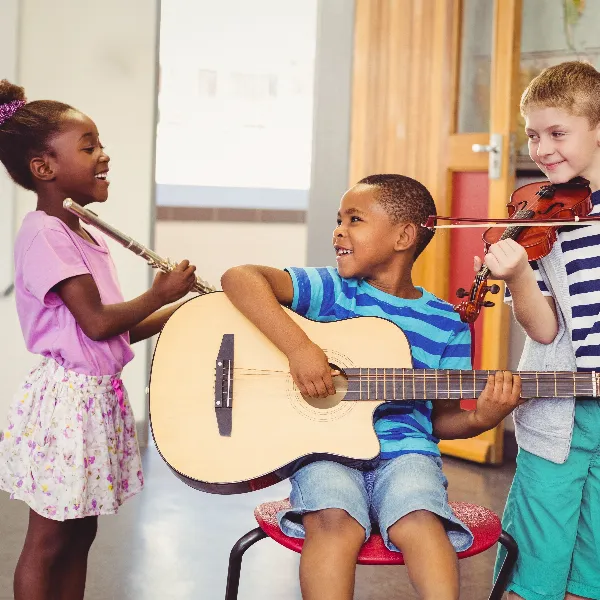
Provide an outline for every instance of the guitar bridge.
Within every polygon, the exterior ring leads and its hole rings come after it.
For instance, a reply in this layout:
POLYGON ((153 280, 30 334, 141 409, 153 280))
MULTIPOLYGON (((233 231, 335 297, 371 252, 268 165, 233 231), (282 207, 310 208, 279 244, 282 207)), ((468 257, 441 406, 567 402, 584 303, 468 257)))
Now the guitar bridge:
POLYGON ((234 368, 234 334, 224 334, 222 340, 216 361, 215 395, 214 400, 216 418, 220 435, 230 437, 232 429, 233 382, 234 368))

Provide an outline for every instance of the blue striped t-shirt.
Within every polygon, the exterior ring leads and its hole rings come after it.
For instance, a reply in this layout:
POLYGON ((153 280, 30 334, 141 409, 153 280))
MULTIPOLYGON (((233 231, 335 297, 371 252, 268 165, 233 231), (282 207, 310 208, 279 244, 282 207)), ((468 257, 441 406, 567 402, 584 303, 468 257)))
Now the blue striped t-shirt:
MULTIPOLYGON (((403 299, 381 291, 362 280, 342 278, 334 267, 312 268, 300 268, 292 267, 287 269, 293 281, 294 296, 291 308, 299 314, 316 321, 335 321, 361 316, 373 316, 385 318, 399 326, 405 334, 410 344, 414 368, 449 369, 471 369, 471 339, 469 326, 462 322, 450 304, 441 300, 421 288, 422 296, 418 299, 403 299)), ((396 401, 383 403, 375 412, 374 423, 381 447, 381 458, 388 459, 405 453, 418 453, 439 456, 438 439, 432 435, 432 401, 403 402, 396 401)))
MULTIPOLYGON (((563 254, 569 291, 569 302, 571 307, 572 325, 572 342, 576 357, 576 363, 578 371, 600 370, 600 225, 569 226, 558 230, 558 240, 563 254)), ((539 287, 544 296, 552 296, 541 276, 536 262, 532 260, 531 265, 534 270, 539 287)), ((592 209, 590 215, 600 215, 600 190, 592 194, 592 209)), ((507 302, 511 301, 510 291, 506 287, 505 298, 507 302)))

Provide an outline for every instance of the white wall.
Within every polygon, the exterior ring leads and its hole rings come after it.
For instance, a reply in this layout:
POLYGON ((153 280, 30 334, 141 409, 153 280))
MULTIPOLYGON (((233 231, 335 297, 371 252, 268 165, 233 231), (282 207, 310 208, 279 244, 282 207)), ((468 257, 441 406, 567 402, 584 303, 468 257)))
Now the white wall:
MULTIPOLYGON (((66 102, 85 112, 95 121, 112 160, 110 198, 98 211, 103 218, 144 244, 150 244, 153 218, 154 166, 158 0, 105 0, 100 4, 86 0, 20 0, 20 22, 18 83, 24 86, 29 99, 53 99, 66 102)), ((13 295, 0 301, 0 322, 2 326, 2 338, 0 342, 0 418, 3 418, 16 387, 36 359, 26 353, 18 324, 13 295)), ((124 378, 139 425, 146 421, 145 389, 148 377, 148 343, 135 345, 136 359, 125 369, 124 378)), ((113 243, 111 249, 118 269, 125 298, 130 298, 143 292, 150 284, 150 272, 142 260, 113 243)), ((20 190, 17 194, 16 220, 19 224, 25 213, 36 208, 33 194, 20 190)), ((139 427, 144 436, 147 428, 139 427)), ((3 255, 0 260, 13 260, 3 255)))
MULTIPOLYGON (((13 278, 13 270, 12 261, 8 260, 12 251, 13 238, 15 197, 16 189, 10 178, 4 169, 0 168, 0 296, 4 295, 12 286, 13 278)), ((14 80, 17 75, 18 35, 18 0, 0 0, 0 79, 14 80)))
POLYGON ((341 197, 349 186, 352 63, 353 59, 355 0, 320 0, 318 4, 314 97, 313 140, 311 181, 309 193, 307 261, 308 266, 335 265, 335 258, 331 249, 331 237, 341 197))
POLYGON ((162 257, 168 257, 177 262, 185 258, 196 264, 198 275, 216 287, 220 287, 220 277, 230 267, 242 264, 259 264, 282 268, 289 266, 306 266, 306 225, 277 223, 195 222, 158 221, 156 225, 156 234, 155 249, 162 257))

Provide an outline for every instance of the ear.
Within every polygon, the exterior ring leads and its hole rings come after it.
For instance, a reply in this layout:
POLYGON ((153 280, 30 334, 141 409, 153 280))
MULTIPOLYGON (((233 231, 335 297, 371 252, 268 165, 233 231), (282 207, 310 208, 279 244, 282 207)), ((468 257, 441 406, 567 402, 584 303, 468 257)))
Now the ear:
POLYGON ((397 251, 404 251, 409 249, 414 246, 415 246, 417 238, 417 225, 409 222, 403 222, 398 225, 397 235, 394 249, 397 251))
POLYGON ((42 157, 36 157, 30 160, 30 170, 35 179, 42 181, 50 181, 54 179, 56 175, 54 168, 49 161, 47 156, 42 157))

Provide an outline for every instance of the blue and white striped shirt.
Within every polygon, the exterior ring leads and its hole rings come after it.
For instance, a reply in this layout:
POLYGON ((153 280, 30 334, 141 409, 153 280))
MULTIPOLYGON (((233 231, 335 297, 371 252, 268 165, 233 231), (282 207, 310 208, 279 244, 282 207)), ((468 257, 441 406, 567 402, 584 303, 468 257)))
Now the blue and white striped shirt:
MULTIPOLYGON (((405 334, 410 344, 414 368, 449 369, 471 369, 471 339, 469 326, 462 322, 450 304, 441 300, 421 288, 422 297, 418 299, 404 299, 385 293, 362 280, 342 278, 334 267, 312 268, 293 268, 286 269, 291 275, 294 291, 292 310, 315 321, 335 321, 361 316, 373 316, 385 318, 399 326, 405 334)), ((381 457, 385 459, 408 453, 439 455, 438 439, 433 436, 431 419, 432 401, 404 402, 386 402, 378 407, 374 415, 375 427, 381 446, 381 457)))
MULTIPOLYGON (((572 317, 572 341, 575 352, 578 371, 600 370, 600 224, 589 226, 572 226, 561 228, 558 233, 558 241, 564 256, 572 317)), ((531 265, 534 270, 538 284, 544 296, 552 296, 540 274, 536 262, 532 260, 531 265)), ((593 207, 589 215, 600 214, 600 190, 592 194, 593 207)), ((510 293, 507 287, 504 295, 507 302, 511 301, 510 293)))

